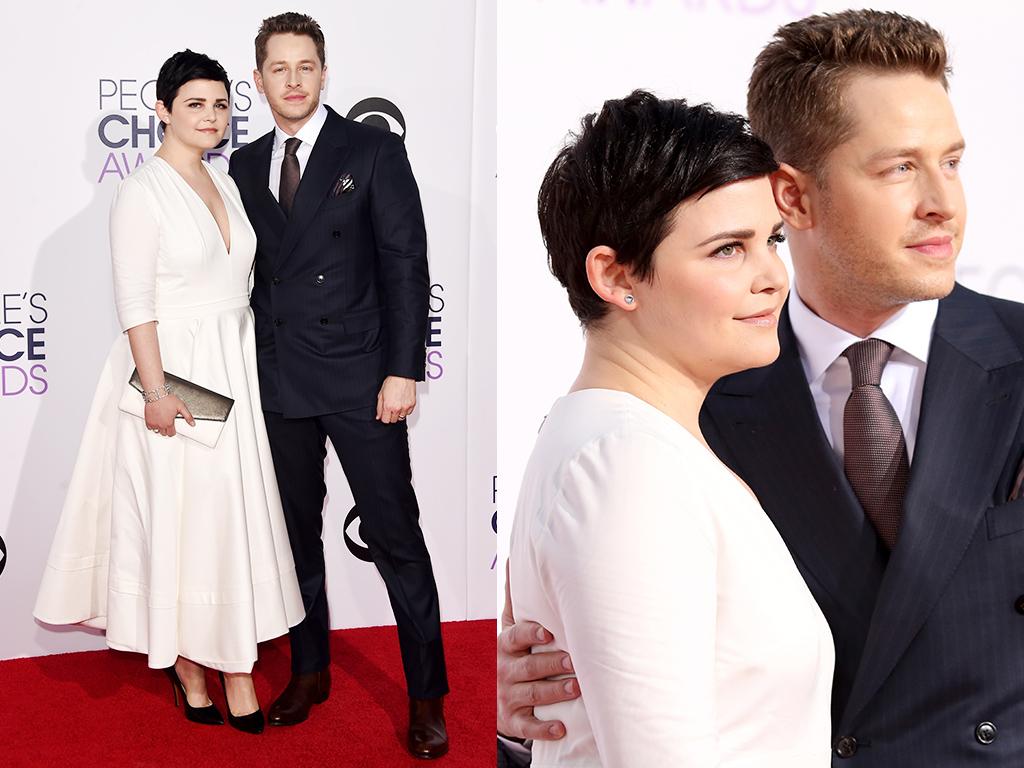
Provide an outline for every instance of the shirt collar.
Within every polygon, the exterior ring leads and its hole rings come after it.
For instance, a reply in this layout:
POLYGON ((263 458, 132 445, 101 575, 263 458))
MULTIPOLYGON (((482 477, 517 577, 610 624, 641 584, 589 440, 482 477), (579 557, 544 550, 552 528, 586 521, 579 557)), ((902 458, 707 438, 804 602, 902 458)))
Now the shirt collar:
MULTIPOLYGON (((311 148, 315 143, 326 121, 328 113, 325 105, 321 102, 311 117, 296 133, 294 137, 299 139, 303 145, 307 145, 311 148)), ((279 126, 275 126, 274 139, 274 153, 282 149, 286 140, 293 137, 283 131, 279 126)))
MULTIPOLYGON (((801 359, 808 382, 813 382, 821 377, 846 348, 862 339, 826 321, 813 312, 802 300, 795 284, 789 298, 788 309, 792 328, 797 341, 801 359)), ((871 334, 871 338, 879 338, 926 364, 934 324, 938 309, 938 299, 908 303, 871 334)))

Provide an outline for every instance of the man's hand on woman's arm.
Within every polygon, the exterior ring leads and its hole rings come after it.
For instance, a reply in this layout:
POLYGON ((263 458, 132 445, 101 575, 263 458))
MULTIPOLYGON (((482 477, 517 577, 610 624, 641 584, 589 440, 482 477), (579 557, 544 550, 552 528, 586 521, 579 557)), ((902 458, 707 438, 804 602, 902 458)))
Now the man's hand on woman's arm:
POLYGON ((546 678, 572 673, 573 668, 568 654, 560 651, 531 654, 530 647, 551 642, 552 636, 545 628, 535 622, 525 621, 516 624, 512 612, 508 578, 508 565, 506 562, 505 601, 502 617, 502 630, 497 644, 497 724, 499 733, 504 736, 525 739, 556 740, 565 736, 565 725, 559 721, 541 721, 534 716, 534 707, 573 699, 581 695, 576 679, 550 680, 546 678))

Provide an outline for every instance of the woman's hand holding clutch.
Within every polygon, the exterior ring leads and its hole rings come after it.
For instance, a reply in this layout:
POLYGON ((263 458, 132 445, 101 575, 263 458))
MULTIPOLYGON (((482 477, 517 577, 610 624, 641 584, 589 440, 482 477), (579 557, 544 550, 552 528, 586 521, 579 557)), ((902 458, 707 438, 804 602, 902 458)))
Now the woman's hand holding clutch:
POLYGON ((145 408, 145 420, 147 429, 157 432, 162 435, 170 437, 176 434, 174 422, 179 413, 191 427, 196 425, 194 419, 182 400, 174 394, 170 394, 155 401, 146 403, 145 408))

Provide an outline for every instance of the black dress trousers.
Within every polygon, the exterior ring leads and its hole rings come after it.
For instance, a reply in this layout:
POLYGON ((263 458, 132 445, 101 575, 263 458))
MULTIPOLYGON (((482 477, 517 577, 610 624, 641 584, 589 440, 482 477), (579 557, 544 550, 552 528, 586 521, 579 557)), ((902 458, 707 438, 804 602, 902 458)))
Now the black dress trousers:
POLYGON ((288 530, 307 617, 290 631, 293 674, 316 672, 328 666, 330 660, 328 640, 329 625, 322 534, 325 493, 324 466, 327 438, 332 442, 350 486, 360 518, 359 532, 386 586, 396 621, 408 693, 415 698, 436 698, 449 692, 440 627, 438 596, 429 554, 418 522, 419 510, 412 484, 406 421, 386 424, 376 420, 374 406, 314 417, 286 419, 280 413, 264 412, 288 530))

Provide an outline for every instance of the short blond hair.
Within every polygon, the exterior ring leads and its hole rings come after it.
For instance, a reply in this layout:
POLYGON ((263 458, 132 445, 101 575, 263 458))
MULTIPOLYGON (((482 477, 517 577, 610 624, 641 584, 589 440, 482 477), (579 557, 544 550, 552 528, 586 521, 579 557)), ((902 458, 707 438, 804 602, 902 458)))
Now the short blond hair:
POLYGON ((830 151, 848 139, 854 124, 843 102, 843 86, 852 75, 863 73, 917 73, 938 81, 948 90, 947 74, 951 74, 943 35, 926 23, 897 13, 868 10, 850 10, 839 13, 811 16, 782 26, 756 59, 748 89, 747 108, 752 131, 770 144, 777 160, 818 175, 830 151))

